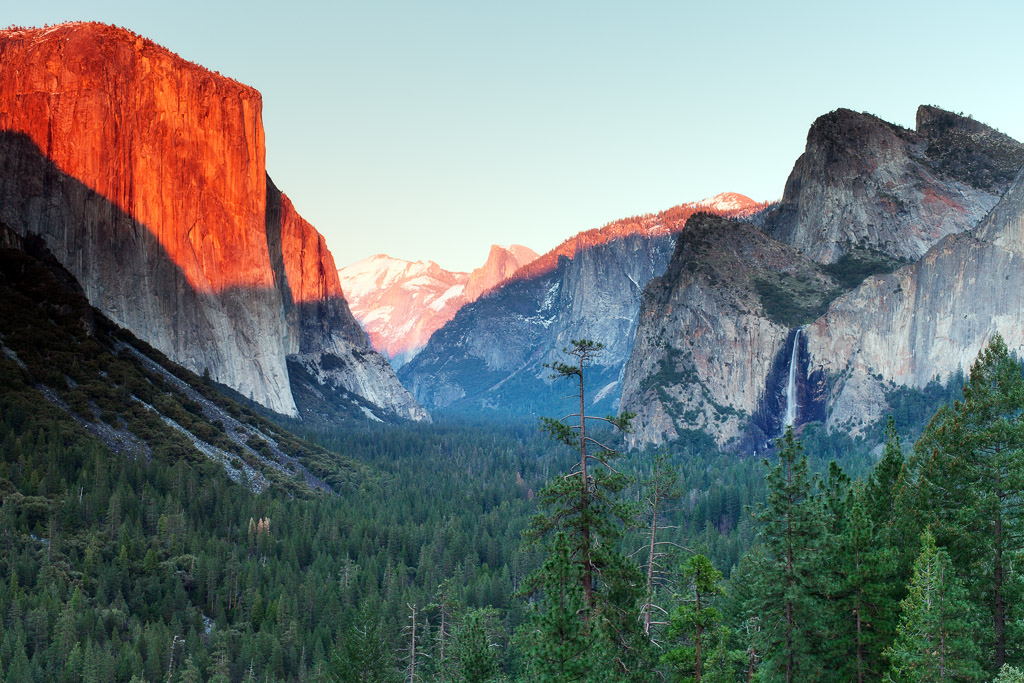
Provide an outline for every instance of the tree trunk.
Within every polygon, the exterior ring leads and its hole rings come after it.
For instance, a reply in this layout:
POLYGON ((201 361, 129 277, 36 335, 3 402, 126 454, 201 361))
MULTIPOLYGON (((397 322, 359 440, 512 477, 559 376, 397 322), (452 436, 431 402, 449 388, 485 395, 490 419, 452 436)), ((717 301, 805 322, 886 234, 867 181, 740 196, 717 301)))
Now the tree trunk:
MULTIPOLYGON (((587 510, 589 503, 589 487, 586 446, 585 400, 584 379, 584 358, 581 354, 579 361, 579 437, 582 493, 581 498, 581 510, 587 510)), ((588 523, 584 523, 581 532, 583 547, 583 584, 586 608, 585 621, 589 623, 589 610, 594 607, 593 588, 593 580, 591 554, 591 531, 588 523)))
POLYGON ((656 541, 658 505, 658 496, 657 483, 655 483, 655 489, 653 495, 651 530, 649 545, 649 562, 647 570, 647 599, 644 611, 644 634, 650 636, 651 614, 653 595, 653 581, 656 541))
POLYGON ((702 641, 703 627, 700 623, 701 613, 700 592, 695 590, 696 600, 696 607, 698 620, 698 624, 696 632, 695 645, 695 679, 696 683, 700 683, 702 678, 702 641))
MULTIPOLYGON (((1003 563, 1003 534, 1001 509, 997 509, 995 524, 995 556, 993 566, 993 608, 995 643, 995 670, 1001 669, 1005 662, 1006 643, 1005 626, 1005 597, 1003 589, 1004 578, 1003 563)), ((1002 505, 1002 492, 997 490, 997 505, 1002 505)))
MULTIPOLYGON (((856 656, 857 666, 857 683, 864 683, 864 660, 863 641, 862 618, 861 613, 863 606, 863 595, 860 595, 856 608, 856 614, 857 650, 856 656)), ((859 552, 855 554, 855 569, 859 575, 860 569, 860 557, 859 552)), ((858 592, 861 592, 859 588, 858 592)))

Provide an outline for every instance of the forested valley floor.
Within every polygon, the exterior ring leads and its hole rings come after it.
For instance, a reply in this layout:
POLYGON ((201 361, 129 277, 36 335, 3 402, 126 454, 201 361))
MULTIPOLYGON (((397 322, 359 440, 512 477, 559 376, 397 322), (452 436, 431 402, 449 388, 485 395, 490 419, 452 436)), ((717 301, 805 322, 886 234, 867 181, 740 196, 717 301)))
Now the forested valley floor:
MULTIPOLYGON (((89 310, 81 297, 34 259, 3 249, 0 379, 0 674, 8 681, 513 681, 747 681, 1011 681, 1022 658, 1020 550, 1024 544, 1024 385, 1019 364, 996 338, 967 377, 889 396, 895 419, 854 440, 812 423, 784 436, 768 460, 718 452, 708 435, 693 433, 663 451, 608 455, 582 478, 570 431, 553 441, 536 423, 489 424, 442 418, 432 425, 348 425, 291 435, 297 424, 277 424, 221 395, 208 381, 177 367, 89 310)), ((613 447, 618 441, 613 429, 590 433, 613 447)))

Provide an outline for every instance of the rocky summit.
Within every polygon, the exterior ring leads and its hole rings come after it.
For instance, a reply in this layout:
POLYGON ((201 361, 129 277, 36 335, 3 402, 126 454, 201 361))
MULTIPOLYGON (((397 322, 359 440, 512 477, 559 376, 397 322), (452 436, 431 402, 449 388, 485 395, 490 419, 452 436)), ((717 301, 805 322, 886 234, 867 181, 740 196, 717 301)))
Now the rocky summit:
POLYGON ((766 220, 766 230, 770 235, 793 246, 822 264, 882 257, 904 262, 919 259, 938 239, 973 228, 997 202, 1024 161, 1024 148, 1020 143, 972 119, 924 105, 918 110, 916 131, 904 129, 867 114, 840 109, 818 118, 809 130, 805 153, 796 161, 779 205, 766 220))
POLYGON ((857 435, 885 414, 893 391, 900 387, 917 389, 965 370, 997 331, 1018 354, 1024 351, 1021 321, 1024 299, 1020 260, 1024 252, 1023 145, 981 123, 930 106, 919 108, 916 131, 905 130, 869 115, 840 110, 819 118, 810 129, 806 151, 795 164, 781 203, 758 218, 762 228, 704 217, 682 234, 666 274, 651 281, 645 289, 636 338, 623 383, 622 409, 638 412, 632 446, 675 440, 688 430, 706 430, 722 445, 750 452, 781 433, 788 415, 795 426, 817 420, 857 435))
POLYGON ((347 310, 332 258, 321 237, 271 184, 266 172, 261 96, 256 90, 192 64, 148 40, 123 29, 92 23, 70 23, 44 29, 7 29, 0 36, 0 219, 20 235, 39 234, 59 261, 77 278, 90 302, 111 319, 189 369, 202 373, 276 412, 298 416, 288 362, 295 358, 301 366, 322 368, 329 356, 338 390, 367 400, 383 416, 423 419, 427 415, 398 383, 388 364, 374 353, 347 310))

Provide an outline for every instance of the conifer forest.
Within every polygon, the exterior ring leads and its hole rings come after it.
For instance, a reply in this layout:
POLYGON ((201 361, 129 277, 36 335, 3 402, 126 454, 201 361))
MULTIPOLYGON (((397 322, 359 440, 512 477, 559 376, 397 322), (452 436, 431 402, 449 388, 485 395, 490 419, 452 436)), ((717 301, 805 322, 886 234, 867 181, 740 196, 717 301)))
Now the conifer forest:
POLYGON ((899 414, 876 426, 877 441, 826 433, 820 424, 785 432, 764 459, 724 453, 698 432, 663 450, 621 453, 621 435, 630 429, 630 415, 609 418, 586 413, 587 371, 602 345, 577 340, 550 369, 571 392, 567 417, 498 425, 462 421, 317 429, 289 436, 287 419, 274 423, 148 349, 193 389, 276 440, 330 486, 323 490, 269 468, 243 467, 233 480, 228 468, 190 452, 141 403, 165 402, 183 424, 203 412, 124 345, 146 346, 101 320, 91 337, 78 325, 84 304, 39 273, 27 257, 5 251, 8 281, 16 265, 43 284, 31 296, 55 299, 50 307, 20 306, 16 287, 6 292, 3 360, 0 538, 0 668, 7 681, 786 681, 1018 681, 1022 674, 1021 553, 1024 535, 1024 373, 1000 337, 993 338, 964 378, 893 398, 899 414), (136 424, 138 449, 113 449, 97 427, 136 424), (36 335, 51 330, 45 349, 36 335), (40 387, 55 398, 40 402, 40 387))

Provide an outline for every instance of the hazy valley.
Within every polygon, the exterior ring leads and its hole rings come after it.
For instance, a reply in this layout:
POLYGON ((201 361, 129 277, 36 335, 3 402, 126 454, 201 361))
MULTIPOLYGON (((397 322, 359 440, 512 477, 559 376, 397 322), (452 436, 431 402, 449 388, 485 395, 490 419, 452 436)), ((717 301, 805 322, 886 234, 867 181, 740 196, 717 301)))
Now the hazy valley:
POLYGON ((268 175, 262 94, 122 28, 94 23, 0 30, 0 675, 11 681, 859 681, 1017 681, 1024 661, 1021 559, 1024 545, 1024 144, 969 116, 922 104, 912 130, 864 113, 837 108, 810 123, 805 149, 779 184, 780 200, 759 201, 733 191, 667 208, 571 234, 543 255, 523 245, 493 246, 478 269, 453 272, 432 261, 358 255, 326 240, 268 175))

